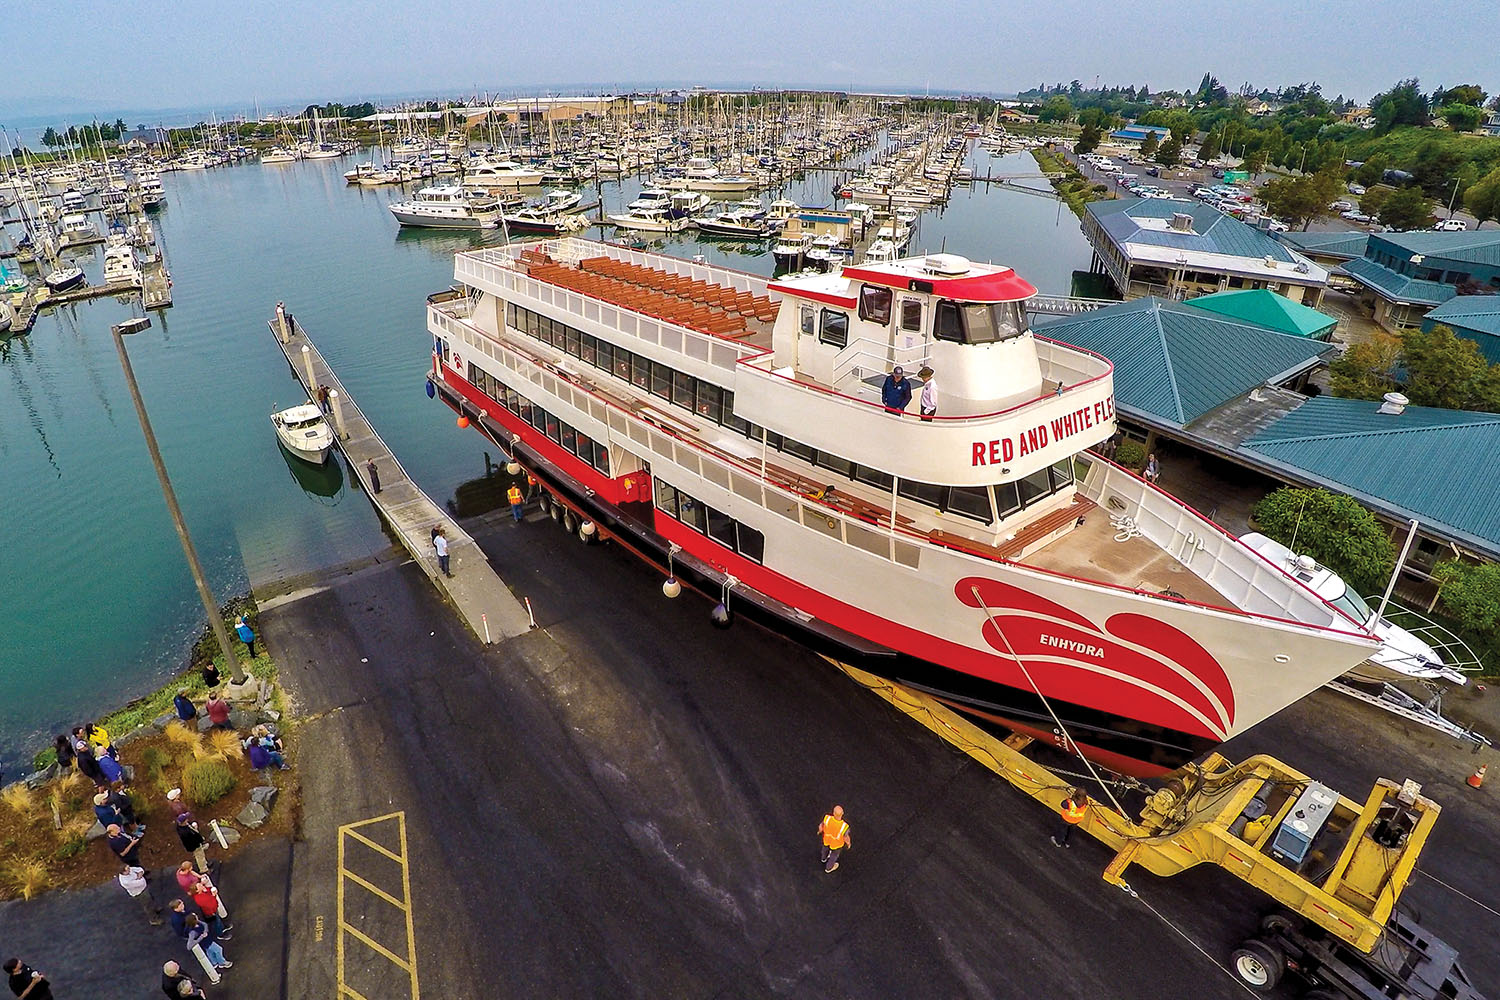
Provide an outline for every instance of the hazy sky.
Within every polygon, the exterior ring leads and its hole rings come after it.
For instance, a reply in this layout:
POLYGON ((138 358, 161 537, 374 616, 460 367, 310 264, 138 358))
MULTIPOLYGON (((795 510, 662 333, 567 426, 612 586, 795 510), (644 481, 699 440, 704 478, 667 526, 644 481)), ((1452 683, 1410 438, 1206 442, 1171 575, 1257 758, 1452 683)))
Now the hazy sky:
POLYGON ((1426 89, 1469 81, 1500 90, 1500 5, 1491 0, 1260 0, 1250 3, 1173 0, 1016 2, 1012 0, 887 0, 723 3, 578 0, 562 3, 461 0, 320 0, 288 4, 233 0, 60 4, 53 0, 0 0, 5 59, 0 75, 0 119, 40 112, 251 104, 273 107, 366 95, 428 95, 584 83, 620 88, 646 82, 788 84, 862 89, 885 86, 1013 92, 1046 80, 1148 84, 1154 89, 1194 87, 1204 71, 1213 71, 1230 90, 1247 80, 1272 87, 1316 78, 1327 96, 1367 97, 1402 77, 1418 75, 1426 89))

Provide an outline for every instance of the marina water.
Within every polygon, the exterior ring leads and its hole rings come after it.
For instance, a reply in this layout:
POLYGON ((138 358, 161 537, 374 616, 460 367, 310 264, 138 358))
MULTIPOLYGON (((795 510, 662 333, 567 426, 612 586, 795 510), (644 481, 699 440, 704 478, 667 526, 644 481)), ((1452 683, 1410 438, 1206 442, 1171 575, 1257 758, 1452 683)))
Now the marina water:
MULTIPOLYGON (((425 295, 451 285, 453 252, 501 240, 500 234, 399 230, 385 206, 406 196, 402 189, 346 187, 342 174, 354 158, 273 165, 254 164, 164 175, 169 206, 155 216, 173 276, 175 308, 152 315, 153 327, 126 340, 149 414, 212 587, 221 601, 256 586, 360 559, 389 546, 374 512, 338 461, 319 471, 285 455, 271 430, 269 413, 303 400, 265 324, 279 299, 302 323, 412 476, 439 503, 452 500, 459 485, 485 474, 484 440, 454 427, 450 412, 425 397, 425 295)), ((0 771, 14 778, 54 733, 152 689, 184 664, 186 646, 202 628, 202 612, 153 474, 108 330, 139 306, 108 298, 58 308, 39 317, 31 333, 0 345, 0 607, 0 771)), ((1045 293, 1068 294, 1074 270, 1086 268, 1091 253, 1073 216, 1052 199, 982 185, 956 188, 948 205, 922 214, 911 252, 944 250, 1013 266, 1045 293)), ((771 273, 770 244, 699 240, 685 233, 657 246, 751 271, 771 273)), ((832 206, 836 173, 819 171, 780 193, 805 205, 832 206)), ((602 200, 605 212, 620 212, 643 186, 637 178, 586 189, 585 201, 602 200)), ((995 158, 977 149, 970 157, 977 174, 1036 172, 1026 153, 995 158)), ((75 257, 95 283, 101 280, 102 249, 75 257)), ((614 239, 612 230, 593 229, 583 235, 614 239)))

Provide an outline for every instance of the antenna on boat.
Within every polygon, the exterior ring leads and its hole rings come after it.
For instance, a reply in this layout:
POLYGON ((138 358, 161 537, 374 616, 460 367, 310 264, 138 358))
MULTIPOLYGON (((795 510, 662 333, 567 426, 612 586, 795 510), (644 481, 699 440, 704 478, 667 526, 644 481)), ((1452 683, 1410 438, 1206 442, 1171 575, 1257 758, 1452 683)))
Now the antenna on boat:
POLYGON ((1295 542, 1307 501, 1306 495, 1304 496, 1298 512, 1297 518, 1294 524, 1294 530, 1288 548, 1291 550, 1292 558, 1294 561, 1296 556, 1295 547, 1295 542))
POLYGON ((1021 670, 1032 690, 1036 693, 1066 741, 1067 748, 1077 753, 1094 779, 1104 791, 1119 814, 1123 816, 1129 815, 1115 796, 1108 783, 1103 780, 1090 760, 1077 749, 1078 745, 1053 709, 1049 701, 1037 686, 1024 662, 1015 652, 1011 644, 998 623, 993 612, 984 600, 977 586, 971 586, 971 592, 981 608, 985 613, 989 623, 1004 643, 1008 653, 1021 670))

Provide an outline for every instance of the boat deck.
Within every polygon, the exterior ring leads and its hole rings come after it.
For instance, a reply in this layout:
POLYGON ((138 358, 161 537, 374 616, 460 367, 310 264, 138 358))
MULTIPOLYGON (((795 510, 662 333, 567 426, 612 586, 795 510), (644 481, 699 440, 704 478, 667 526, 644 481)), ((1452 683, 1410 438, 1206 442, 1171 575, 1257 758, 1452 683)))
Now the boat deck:
POLYGON ((1105 511, 1096 508, 1081 524, 1017 561, 1043 569, 1086 579, 1108 582, 1155 594, 1167 592, 1198 603, 1222 607, 1229 606, 1226 598, 1153 542, 1139 536, 1117 541, 1121 531, 1112 524, 1105 511))

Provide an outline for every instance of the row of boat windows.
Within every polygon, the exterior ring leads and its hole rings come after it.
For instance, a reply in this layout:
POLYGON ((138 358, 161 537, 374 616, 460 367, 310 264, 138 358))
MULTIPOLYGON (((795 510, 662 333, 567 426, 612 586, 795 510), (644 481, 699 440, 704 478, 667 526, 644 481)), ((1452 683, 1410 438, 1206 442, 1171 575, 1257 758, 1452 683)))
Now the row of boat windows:
POLYGON ((656 478, 654 482, 655 507, 660 511, 746 557, 758 563, 763 563, 764 537, 762 532, 736 520, 729 515, 697 500, 686 493, 656 478))
POLYGON ((505 385, 470 361, 468 368, 468 381, 506 409, 545 434, 548 438, 604 475, 609 477, 609 457, 607 447, 562 421, 557 417, 505 385))
MULTIPOLYGON (((759 444, 763 435, 768 448, 787 453, 825 470, 889 493, 895 483, 892 475, 766 429, 733 414, 733 392, 579 331, 557 320, 507 302, 506 325, 716 423, 735 430, 759 444)), ((995 505, 991 505, 991 487, 960 487, 901 480, 896 490, 900 496, 945 512, 954 513, 989 524, 1064 489, 1073 483, 1071 465, 1063 460, 1050 470, 1043 469, 1022 480, 993 487, 995 505)))
MULTIPOLYGON (((1019 303, 959 303, 947 300, 937 302, 933 326, 933 337, 938 340, 964 344, 989 344, 1011 339, 1025 333, 1024 314, 1019 303)), ((819 342, 842 348, 848 344, 849 316, 845 311, 802 305, 799 314, 800 332, 806 336, 817 336, 819 342)), ((885 326, 891 322, 894 297, 890 288, 866 284, 861 286, 857 303, 859 319, 885 326)), ((900 304, 900 327, 902 331, 921 332, 923 304, 920 300, 903 298, 900 304)))

